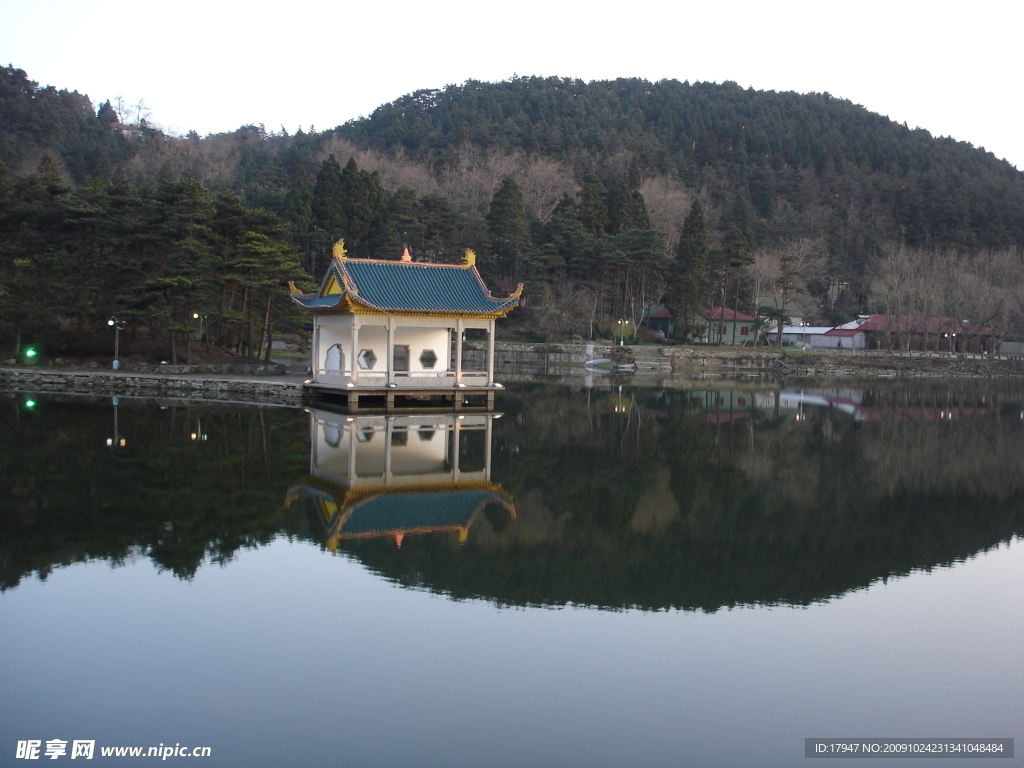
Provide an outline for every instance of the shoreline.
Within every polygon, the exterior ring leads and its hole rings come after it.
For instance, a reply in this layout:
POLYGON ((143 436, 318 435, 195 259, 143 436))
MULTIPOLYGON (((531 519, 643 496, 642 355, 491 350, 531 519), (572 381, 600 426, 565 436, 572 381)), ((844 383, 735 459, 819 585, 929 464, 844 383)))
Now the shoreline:
MULTIPOLYGON (((553 382, 594 386, 608 383, 690 388, 695 383, 769 383, 777 386, 882 381, 934 380, 1024 380, 1024 360, 971 355, 929 356, 881 352, 829 353, 816 352, 780 354, 777 350, 712 350, 690 347, 618 347, 578 344, 515 344, 504 342, 496 344, 496 372, 510 382, 553 382), (635 373, 608 373, 589 371, 582 366, 586 360, 615 355, 638 366, 635 373)), ((307 395, 304 386, 308 373, 265 375, 191 373, 179 370, 162 374, 122 371, 0 367, 0 391, 181 398, 221 402, 242 402, 301 406, 307 395)), ((468 346, 466 351, 469 358, 483 350, 468 346)))
POLYGON ((268 376, 246 375, 217 375, 180 373, 168 374, 153 374, 93 370, 87 371, 29 368, 0 368, 0 391, 64 394, 135 396, 142 397, 163 397, 221 402, 257 403, 275 405, 302 405, 306 375, 302 374, 268 376))

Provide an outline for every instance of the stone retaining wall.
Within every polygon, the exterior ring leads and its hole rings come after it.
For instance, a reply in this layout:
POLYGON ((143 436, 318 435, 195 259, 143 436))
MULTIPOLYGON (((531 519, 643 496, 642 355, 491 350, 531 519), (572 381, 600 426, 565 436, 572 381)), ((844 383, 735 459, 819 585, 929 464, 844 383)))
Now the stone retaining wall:
MULTIPOLYGON (((636 374, 674 375, 689 378, 713 376, 750 376, 816 378, 874 378, 919 377, 1024 378, 1024 360, 975 355, 915 355, 881 352, 783 354, 769 348, 749 348, 728 350, 689 346, 663 347, 572 344, 521 344, 500 342, 495 345, 496 372, 500 374, 548 374, 562 376, 578 373, 585 362, 597 358, 610 358, 616 361, 636 364, 636 374)), ((485 346, 474 342, 464 347, 464 361, 482 368, 485 362, 485 346)))
POLYGON ((88 373, 12 370, 0 369, 0 390, 34 392, 55 392, 85 394, 113 394, 131 396, 170 397, 222 401, 238 401, 292 405, 301 403, 303 392, 302 384, 254 379, 220 379, 200 377, 174 377, 94 372, 88 373))

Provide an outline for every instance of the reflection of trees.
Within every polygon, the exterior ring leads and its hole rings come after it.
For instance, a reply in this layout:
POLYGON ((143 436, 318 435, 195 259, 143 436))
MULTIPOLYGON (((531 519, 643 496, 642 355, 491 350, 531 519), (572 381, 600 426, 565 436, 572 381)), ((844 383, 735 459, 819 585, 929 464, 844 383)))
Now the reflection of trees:
POLYGON ((205 561, 227 562, 239 548, 267 542, 279 533, 284 489, 308 464, 307 416, 301 411, 210 406, 137 407, 124 399, 119 407, 119 434, 125 437, 125 448, 108 448, 105 441, 111 434, 112 407, 109 400, 95 401, 43 399, 31 413, 9 400, 0 410, 0 484, 0 527, 3 543, 2 588, 15 585, 28 573, 48 574, 53 567, 96 558, 118 562, 140 555, 186 579, 205 561))
MULTIPOLYGON (((806 603, 831 597, 883 578, 966 558, 1024 532, 1024 434, 1020 402, 965 389, 905 386, 864 393, 862 412, 878 421, 858 421, 839 410, 807 406, 799 415, 769 407, 759 410, 751 393, 682 391, 526 389, 505 392, 494 428, 491 478, 514 498, 516 518, 493 506, 469 528, 468 541, 440 533, 406 538, 400 550, 389 540, 347 540, 340 549, 399 583, 509 604, 586 604, 605 607, 698 608, 705 610, 746 603, 806 603)), ((45 400, 31 413, 10 401, 0 409, 0 526, 4 588, 14 585, 26 574, 88 559, 123 560, 139 554, 187 579, 204 560, 225 562, 241 547, 262 545, 283 531, 315 540, 322 534, 298 510, 283 510, 286 489, 309 470, 308 416, 299 410, 182 406, 159 409, 120 405, 120 429, 126 448, 106 448, 112 418, 111 404, 45 400)))
POLYGON ((516 498, 517 520, 503 531, 477 525, 464 546, 423 540, 399 552, 374 544, 351 548, 354 555, 391 578, 463 597, 481 597, 511 604, 584 603, 610 607, 695 608, 710 610, 739 603, 807 603, 844 593, 882 578, 955 562, 1024 532, 1024 432, 1014 404, 1013 419, 1002 418, 998 397, 975 409, 976 394, 905 389, 867 393, 866 402, 883 416, 879 422, 859 423, 835 409, 807 408, 798 419, 749 409, 745 418, 725 420, 703 409, 709 399, 682 392, 657 393, 529 392, 507 397, 495 444, 495 478, 516 498), (950 401, 962 403, 956 420, 922 420, 923 406, 950 401))

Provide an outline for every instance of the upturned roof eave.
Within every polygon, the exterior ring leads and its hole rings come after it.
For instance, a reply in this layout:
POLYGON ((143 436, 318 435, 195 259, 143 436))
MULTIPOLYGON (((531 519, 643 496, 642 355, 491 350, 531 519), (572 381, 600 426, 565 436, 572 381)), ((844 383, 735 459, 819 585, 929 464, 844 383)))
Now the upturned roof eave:
POLYGON ((500 299, 491 295, 474 265, 435 264, 420 262, 397 262, 390 260, 364 259, 354 260, 335 256, 316 294, 293 295, 292 299, 306 312, 312 314, 376 314, 392 316, 412 316, 454 319, 495 319, 504 317, 521 302, 519 296, 500 299), (473 301, 481 301, 490 306, 478 309, 469 308, 407 305, 402 306, 376 301, 366 296, 367 292, 373 293, 368 285, 361 293, 357 275, 347 267, 358 264, 380 265, 392 269, 456 270, 460 272, 467 271, 471 275, 479 294, 473 301), (337 294, 326 294, 333 278, 342 290, 337 294), (336 295, 337 299, 329 304, 317 302, 336 295))

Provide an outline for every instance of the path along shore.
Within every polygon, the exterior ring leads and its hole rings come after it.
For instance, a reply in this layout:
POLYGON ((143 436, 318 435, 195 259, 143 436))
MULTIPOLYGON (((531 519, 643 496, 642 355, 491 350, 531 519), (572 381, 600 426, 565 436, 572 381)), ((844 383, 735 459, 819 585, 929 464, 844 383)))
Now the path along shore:
MULTIPOLYGON (((761 349, 722 350, 693 347, 604 346, 589 344, 524 344, 496 343, 496 370, 505 381, 592 378, 582 366, 589 359, 610 358, 637 366, 634 375, 614 374, 616 382, 666 386, 711 378, 720 379, 760 377, 777 383, 799 383, 883 379, 1024 379, 1024 360, 975 355, 928 355, 879 352, 816 352, 780 354, 777 350, 761 349)), ((307 373, 258 375, 191 373, 181 365, 173 372, 148 373, 104 370, 83 370, 30 367, 0 367, 0 392, 42 392, 184 398, 218 401, 296 405, 302 403, 307 373)), ((464 354, 469 365, 477 354, 483 362, 483 349, 468 344, 464 354)))

